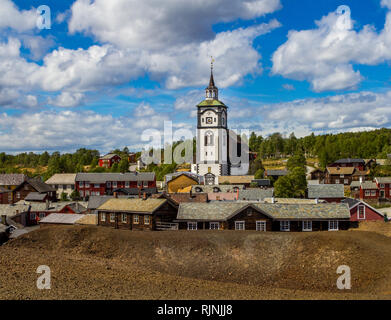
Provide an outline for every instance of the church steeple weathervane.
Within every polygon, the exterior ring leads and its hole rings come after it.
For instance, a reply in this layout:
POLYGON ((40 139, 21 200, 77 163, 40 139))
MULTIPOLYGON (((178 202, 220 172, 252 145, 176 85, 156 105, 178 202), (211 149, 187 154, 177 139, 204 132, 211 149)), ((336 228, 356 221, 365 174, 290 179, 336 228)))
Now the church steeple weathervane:
POLYGON ((209 85, 206 89, 206 99, 209 100, 218 100, 218 88, 215 86, 213 74, 213 64, 215 60, 211 56, 211 72, 209 85))

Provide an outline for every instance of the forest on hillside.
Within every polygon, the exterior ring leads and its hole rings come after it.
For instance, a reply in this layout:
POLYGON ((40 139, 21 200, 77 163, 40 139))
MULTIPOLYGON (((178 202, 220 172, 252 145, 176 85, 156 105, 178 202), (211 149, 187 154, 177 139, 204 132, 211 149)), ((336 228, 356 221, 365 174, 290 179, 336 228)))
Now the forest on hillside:
MULTIPOLYGON (((250 151, 258 153, 260 159, 288 158, 299 152, 304 154, 306 158, 318 158, 320 167, 324 167, 329 163, 341 158, 361 158, 368 159, 372 158, 383 159, 387 158, 387 154, 391 154, 391 129, 380 129, 372 131, 339 133, 339 134, 311 135, 297 139, 293 133, 285 138, 280 132, 264 137, 253 132, 250 136, 249 141, 250 151)), ((101 155, 98 150, 82 148, 73 153, 45 152, 40 154, 31 152, 13 155, 0 152, 0 173, 24 173, 30 176, 40 175, 45 179, 56 173, 71 173, 87 171, 94 172, 125 172, 129 166, 127 155, 130 150, 126 147, 122 149, 111 150, 122 157, 122 162, 110 169, 98 168, 98 160, 101 155)), ((159 178, 175 170, 176 164, 159 166, 151 165, 148 169, 155 172, 159 178)), ((173 150, 179 142, 175 142, 173 150)), ((193 150, 195 153, 195 141, 193 150)))
POLYGON ((391 129, 383 129, 361 132, 351 132, 335 134, 328 134, 315 136, 314 134, 301 138, 296 138, 293 132, 288 138, 279 133, 275 133, 267 137, 258 136, 253 132, 249 139, 249 145, 250 151, 257 152, 262 159, 269 158, 285 158, 294 155, 297 151, 302 151, 307 158, 312 157, 318 158, 320 167, 325 168, 327 164, 339 159, 344 158, 383 159, 387 158, 387 154, 391 154, 391 129))

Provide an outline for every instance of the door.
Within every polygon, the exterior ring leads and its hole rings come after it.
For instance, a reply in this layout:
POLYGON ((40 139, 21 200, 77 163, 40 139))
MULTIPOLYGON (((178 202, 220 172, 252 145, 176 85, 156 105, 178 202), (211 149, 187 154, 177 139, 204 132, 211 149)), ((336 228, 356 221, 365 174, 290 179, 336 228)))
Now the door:
POLYGON ((380 190, 380 198, 385 198, 385 191, 384 190, 380 190))

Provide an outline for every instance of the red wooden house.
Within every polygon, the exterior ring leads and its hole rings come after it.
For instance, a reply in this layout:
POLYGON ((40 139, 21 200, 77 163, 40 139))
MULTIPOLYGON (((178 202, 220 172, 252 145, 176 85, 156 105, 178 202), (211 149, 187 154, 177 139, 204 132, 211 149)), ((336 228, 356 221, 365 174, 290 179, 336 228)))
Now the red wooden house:
POLYGON ((156 184, 156 177, 154 172, 133 172, 131 173, 78 173, 75 178, 76 184, 76 188, 82 198, 85 198, 91 196, 113 195, 114 191, 119 189, 129 191, 126 193, 138 195, 140 193, 146 192, 149 194, 157 193, 156 184))
POLYGON ((364 199, 377 200, 379 197, 379 190, 377 184, 374 182, 362 182, 360 186, 360 199, 364 199))
POLYGON ((99 167, 110 168, 116 163, 118 163, 121 161, 121 157, 116 154, 115 154, 110 153, 106 155, 100 158, 99 157, 98 165, 99 163, 99 167))
POLYGON ((346 203, 350 206, 349 207, 351 217, 350 220, 351 222, 370 221, 375 221, 379 220, 384 221, 384 215, 380 212, 374 208, 372 207, 367 203, 363 201, 358 200, 356 199, 348 198, 346 199, 341 202, 346 203))
POLYGON ((378 177, 376 178, 375 179, 375 183, 376 183, 379 190, 379 198, 382 199, 391 199, 391 177, 378 177))
POLYGON ((365 160, 361 159, 355 159, 348 158, 344 159, 340 159, 328 165, 328 167, 353 167, 359 170, 360 171, 364 171, 365 169, 365 164, 366 166, 365 160))

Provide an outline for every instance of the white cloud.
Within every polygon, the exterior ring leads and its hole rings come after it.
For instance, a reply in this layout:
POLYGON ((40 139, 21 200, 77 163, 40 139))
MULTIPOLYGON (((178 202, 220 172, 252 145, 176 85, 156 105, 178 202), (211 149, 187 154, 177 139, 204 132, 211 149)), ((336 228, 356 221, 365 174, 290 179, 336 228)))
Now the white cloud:
POLYGON ((299 100, 283 103, 268 105, 262 108, 266 122, 277 123, 283 126, 288 125, 308 128, 308 131, 323 132, 336 132, 348 130, 357 130, 361 128, 375 128, 386 127, 391 124, 391 91, 384 93, 377 93, 363 92, 334 96, 323 98, 318 98, 299 100))
POLYGON ((36 23, 38 15, 35 9, 19 11, 17 7, 12 1, 8 0, 0 0, 0 29, 7 28, 11 28, 19 32, 30 30, 36 27, 36 23))
POLYGON ((49 98, 48 103, 59 107, 74 107, 79 106, 83 104, 84 94, 77 92, 69 92, 63 91, 62 93, 54 98, 49 98))
POLYGON ((148 115, 140 113, 133 117, 124 117, 116 118, 111 115, 103 115, 90 111, 76 112, 68 110, 58 112, 50 111, 45 111, 33 113, 28 112, 21 115, 9 115, 5 113, 0 114, 0 149, 9 152, 54 150, 71 151, 81 147, 96 148, 102 151, 109 151, 119 146, 133 146, 140 145, 142 130, 151 128, 160 129, 163 127, 163 121, 167 120, 167 116, 160 114, 148 115))
POLYGON ((351 28, 353 24, 350 15, 350 10, 341 15, 337 11, 329 14, 316 22, 317 28, 312 30, 292 31, 288 32, 288 40, 276 50, 272 57, 273 63, 273 74, 279 74, 287 78, 310 81, 314 91, 337 90, 355 88, 363 79, 359 71, 353 70, 353 64, 374 65, 391 60, 391 13, 387 12, 385 27, 381 32, 377 32, 372 26, 366 25, 360 31, 356 31, 351 28))
POLYGON ((87 0, 77 0, 72 6, 71 10, 72 14, 69 24, 69 32, 83 32, 94 35, 97 40, 106 43, 111 43, 123 48, 132 48, 148 50, 160 50, 172 46, 178 47, 191 43, 211 40, 215 37, 211 26, 216 23, 233 21, 239 18, 247 20, 262 16, 275 11, 281 7, 280 0, 233 0, 228 3, 224 0, 207 1, 201 0, 194 0, 190 2, 186 0, 165 0, 163 5, 160 1, 148 0, 144 1, 130 0, 97 0, 93 1, 87 0))

